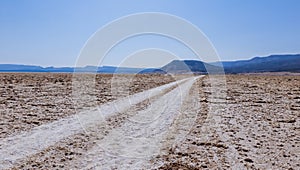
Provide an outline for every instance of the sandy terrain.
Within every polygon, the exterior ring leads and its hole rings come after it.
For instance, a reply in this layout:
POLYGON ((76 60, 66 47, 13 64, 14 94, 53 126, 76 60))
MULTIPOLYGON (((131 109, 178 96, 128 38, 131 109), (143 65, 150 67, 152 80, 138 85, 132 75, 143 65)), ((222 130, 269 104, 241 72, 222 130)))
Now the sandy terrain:
MULTIPOLYGON (((71 76, 66 74, 4 74, 0 75, 1 83, 1 91, 0 160, 1 168, 18 169, 71 169, 227 169, 299 169, 300 137, 300 76, 236 75, 226 76, 227 90, 212 88, 209 77, 188 78, 179 80, 173 83, 174 78, 165 76, 142 75, 134 78, 128 91, 121 90, 118 95, 113 95, 110 89, 112 84, 110 75, 98 77, 95 92, 89 94, 97 97, 97 103, 85 101, 78 111, 74 109, 71 92, 71 76), (99 110, 104 116, 98 117, 99 110), (127 92, 133 95, 128 96, 127 92)), ((212 76, 213 83, 221 83, 219 76, 212 76)), ((124 78, 119 84, 124 84, 124 78)))

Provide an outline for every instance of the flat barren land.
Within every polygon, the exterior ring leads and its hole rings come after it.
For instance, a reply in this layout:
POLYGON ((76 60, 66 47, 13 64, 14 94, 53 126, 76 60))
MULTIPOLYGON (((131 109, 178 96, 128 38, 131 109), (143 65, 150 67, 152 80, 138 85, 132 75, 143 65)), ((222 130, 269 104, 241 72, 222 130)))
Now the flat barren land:
POLYGON ((173 77, 169 75, 101 75, 85 74, 73 76, 72 74, 28 73, 0 73, 0 169, 295 169, 299 169, 300 141, 300 76, 247 75, 205 76, 178 75, 173 77))
MULTIPOLYGON (((115 100, 122 97, 165 84, 175 80, 175 79, 170 76, 162 76, 138 75, 134 77, 129 75, 120 76, 106 75, 98 75, 95 77, 91 74, 82 75, 78 78, 84 78, 95 79, 95 85, 92 91, 81 90, 88 94, 84 96, 91 96, 91 99, 86 99, 75 105, 73 100, 74 98, 72 94, 72 80, 74 80, 72 74, 48 73, 0 73, 0 94, 0 118, 1 122, 0 131, 0 137, 3 138, 14 133, 22 131, 26 131, 32 128, 76 113, 75 109, 82 110, 100 105, 107 102, 115 100), (115 82, 119 83, 118 85, 122 87, 116 92, 119 94, 113 94, 111 86, 116 84, 115 82)), ((81 83, 81 85, 90 86, 91 82, 81 83)))

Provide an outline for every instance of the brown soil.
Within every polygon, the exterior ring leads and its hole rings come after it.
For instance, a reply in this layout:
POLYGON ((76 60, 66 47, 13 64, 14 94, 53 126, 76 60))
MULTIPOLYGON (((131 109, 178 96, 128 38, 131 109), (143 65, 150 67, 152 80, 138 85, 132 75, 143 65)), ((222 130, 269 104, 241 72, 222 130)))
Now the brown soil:
POLYGON ((227 98, 217 104, 210 99, 210 85, 208 79, 205 79, 199 87, 199 91, 202 97, 201 108, 198 113, 198 118, 195 126, 186 138, 184 142, 170 148, 167 154, 157 156, 152 161, 153 165, 163 162, 163 164, 158 166, 152 166, 161 169, 228 169, 226 168, 239 169, 298 169, 300 165, 299 163, 300 143, 299 137, 300 133, 300 124, 299 120, 300 114, 300 76, 280 76, 230 75, 226 76, 227 82, 227 98), (216 124, 208 118, 211 114, 220 119, 216 124))
POLYGON ((95 76, 91 74, 85 74, 80 77, 93 79, 95 78, 95 87, 92 92, 86 92, 86 96, 91 98, 86 99, 78 105, 78 103, 74 104, 72 93, 72 74, 54 73, 0 73, 0 138, 3 138, 21 131, 27 131, 32 128, 40 125, 49 122, 74 114, 78 111, 85 109, 111 101, 117 98, 122 97, 139 92, 174 81, 175 79, 170 76, 158 75, 129 75, 115 76, 107 74, 98 74, 95 76), (123 80, 119 85, 121 90, 116 94, 112 91, 111 87, 113 83, 118 82, 118 78, 123 80))
MULTIPOLYGON (((226 90, 212 88, 209 78, 199 79, 194 85, 190 92, 190 97, 197 92, 200 96, 200 108, 197 112, 197 118, 193 127, 183 141, 167 148, 162 148, 163 152, 150 160, 151 169, 296 169, 300 167, 299 161, 300 145, 300 76, 246 75, 226 75, 226 90), (216 90, 220 92, 222 97, 213 95, 216 90)), ((52 74, 2 73, 0 77, 1 82, 0 91, 1 95, 0 102, 0 138, 23 131, 27 131, 36 126, 71 115, 76 112, 72 99, 72 74, 52 74)), ((15 169, 38 168, 54 169, 61 168, 67 168, 78 159, 88 150, 94 146, 99 135, 93 136, 82 133, 71 136, 58 143, 16 164, 15 169)), ((170 76, 148 75, 127 76, 119 82, 120 87, 126 80, 130 80, 128 91, 119 91, 118 95, 114 95, 111 91, 111 85, 112 75, 97 75, 96 91, 89 94, 96 97, 96 102, 85 101, 79 108, 84 109, 113 100, 117 98, 155 87, 176 80, 170 76)), ((125 120, 139 110, 147 107, 147 101, 142 101, 130 111, 107 120, 108 126, 103 127, 103 136, 110 132, 110 130, 123 124, 125 120)), ((218 84, 218 76, 213 76, 214 82, 218 84)), ((187 110, 187 114, 192 110, 187 110)))

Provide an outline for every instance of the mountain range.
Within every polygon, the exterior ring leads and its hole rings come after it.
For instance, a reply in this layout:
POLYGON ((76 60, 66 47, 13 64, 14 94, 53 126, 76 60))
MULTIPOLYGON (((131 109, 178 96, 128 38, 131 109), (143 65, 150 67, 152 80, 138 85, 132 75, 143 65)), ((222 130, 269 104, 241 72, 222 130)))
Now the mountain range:
POLYGON ((230 61, 220 62, 210 63, 216 66, 223 66, 225 72, 228 73, 242 73, 263 72, 300 72, 300 54, 295 54, 291 55, 271 55, 267 57, 255 57, 249 60, 230 61))
POLYGON ((300 72, 300 54, 288 54, 284 55, 272 55, 265 57, 256 57, 249 60, 226 61, 218 62, 207 63, 197 60, 174 60, 164 66, 160 68, 133 68, 125 67, 103 66, 99 67, 95 66, 75 67, 45 67, 28 65, 6 64, 0 64, 0 72, 75 72, 87 72, 110 73, 124 73, 128 74, 141 73, 145 74, 146 73, 173 73, 177 74, 184 73, 199 73, 203 74, 212 73, 219 73, 223 72, 231 74, 242 73, 270 72, 300 72))

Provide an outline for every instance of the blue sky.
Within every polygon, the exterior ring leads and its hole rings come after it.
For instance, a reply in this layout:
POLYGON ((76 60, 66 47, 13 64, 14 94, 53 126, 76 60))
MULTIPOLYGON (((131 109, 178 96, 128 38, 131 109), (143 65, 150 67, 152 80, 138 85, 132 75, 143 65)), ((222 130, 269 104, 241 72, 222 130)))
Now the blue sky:
MULTIPOLYGON (((210 40, 215 47, 220 56, 221 60, 227 60, 246 59, 258 56, 265 56, 270 54, 287 53, 300 53, 300 1, 296 0, 288 0, 282 1, 278 0, 218 0, 210 1, 192 0, 188 1, 180 0, 133 0, 123 1, 119 0, 101 1, 99 0, 95 1, 89 0, 85 1, 71 0, 30 0, 26 1, 16 0, 1 0, 0 5, 0 63, 12 63, 27 64, 47 66, 73 66, 81 49, 90 36, 100 28, 111 21, 126 15, 143 12, 160 12, 167 13, 178 16, 187 20, 197 26, 210 40)), ((137 39, 124 45, 127 49, 158 48, 169 48, 164 45, 167 40, 162 39, 150 40, 146 37, 145 39, 137 39)), ((104 64, 109 65, 116 65, 121 61, 124 56, 120 53, 110 54, 104 64)), ((173 48, 184 58, 193 58, 192 54, 182 48, 173 48)), ((175 43, 169 47, 179 45, 175 43)))

